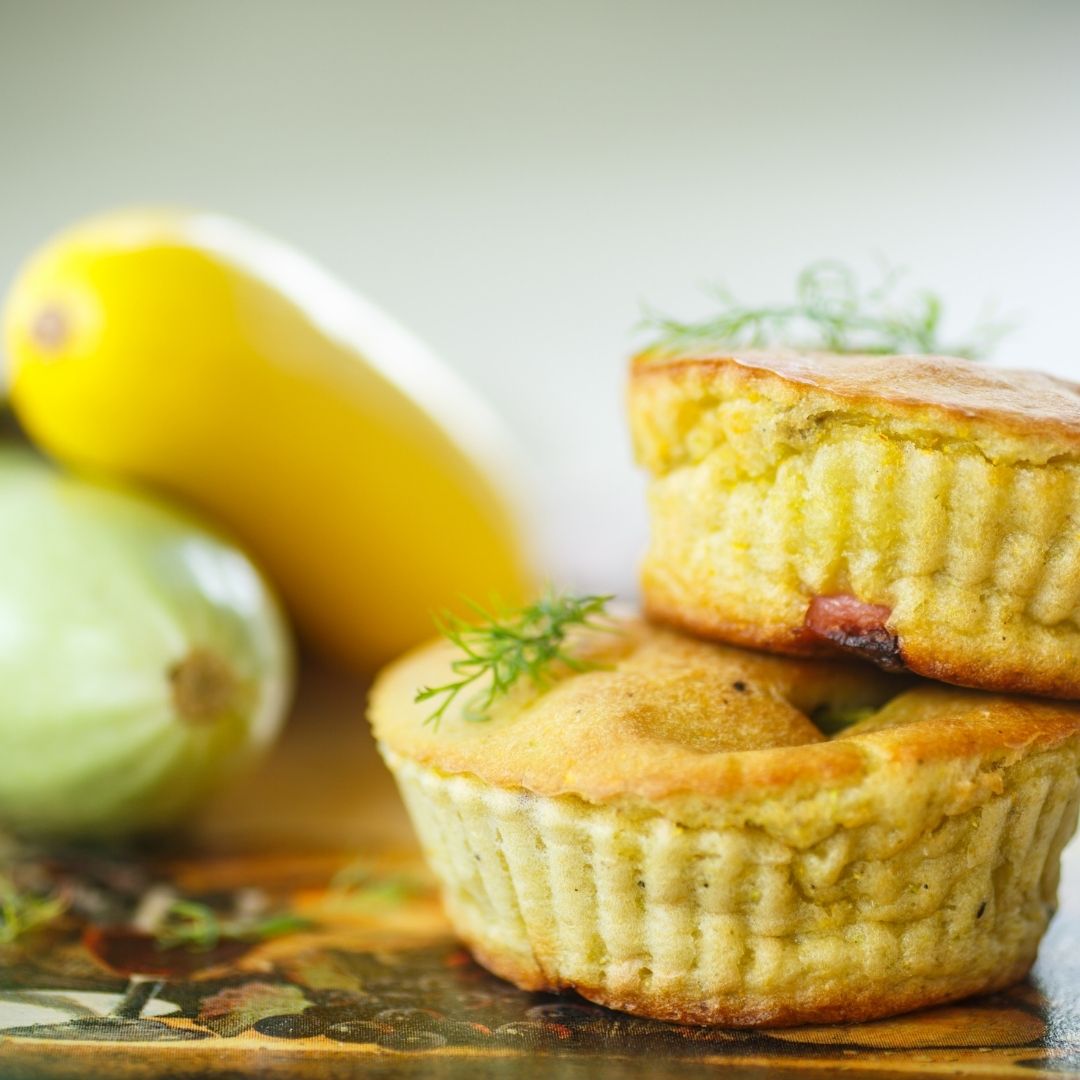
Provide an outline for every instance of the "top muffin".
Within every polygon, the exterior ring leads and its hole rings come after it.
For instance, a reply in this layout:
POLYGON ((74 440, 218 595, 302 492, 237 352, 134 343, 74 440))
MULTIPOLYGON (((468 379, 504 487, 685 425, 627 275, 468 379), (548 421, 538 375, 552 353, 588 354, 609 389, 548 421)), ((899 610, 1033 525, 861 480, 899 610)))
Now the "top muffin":
POLYGON ((642 572, 646 610, 656 618, 711 637, 795 655, 853 654, 956 684, 1080 699, 1080 387, 1049 375, 989 368, 951 357, 830 355, 819 353, 653 349, 634 360, 630 389, 631 426, 638 458, 650 472, 651 543, 642 572))

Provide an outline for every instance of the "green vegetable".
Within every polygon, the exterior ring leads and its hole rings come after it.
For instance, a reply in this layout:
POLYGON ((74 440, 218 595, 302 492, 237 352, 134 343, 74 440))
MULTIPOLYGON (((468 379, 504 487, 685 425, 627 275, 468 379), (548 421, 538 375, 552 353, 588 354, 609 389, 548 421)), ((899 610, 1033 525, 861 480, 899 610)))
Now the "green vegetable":
POLYGON ((811 720, 824 735, 832 736, 874 715, 880 708, 875 706, 837 705, 824 704, 813 710, 810 715, 811 720))
POLYGON ((482 621, 476 625, 449 612, 435 619, 438 630, 464 654, 450 664, 452 671, 461 678, 437 687, 425 687, 418 690, 415 701, 422 702, 441 696, 443 700, 424 722, 437 726, 452 702, 467 688, 478 685, 482 688, 469 699, 464 715, 469 720, 485 720, 488 709, 522 677, 527 677, 537 686, 546 686, 553 666, 560 663, 576 671, 584 671, 596 666, 569 655, 562 647, 569 630, 575 626, 594 631, 613 632, 612 626, 594 621, 603 615, 611 596, 570 596, 549 590, 538 600, 513 612, 496 614, 471 601, 466 601, 482 621))
POLYGON ((711 318, 697 322, 685 322, 654 313, 648 314, 643 325, 660 336, 657 344, 667 347, 699 348, 703 346, 756 348, 781 345, 843 353, 903 354, 916 353, 981 358, 1012 328, 1009 324, 984 321, 970 332, 967 341, 949 342, 942 339, 943 300, 931 291, 919 291, 898 302, 895 293, 901 275, 896 270, 886 270, 876 288, 861 289, 855 272, 843 262, 824 260, 809 265, 796 279, 796 299, 790 303, 758 306, 745 306, 723 285, 713 291, 720 310, 711 318))
POLYGON ((292 649, 278 605, 253 566, 236 548, 190 517, 146 496, 61 475, 22 451, 0 449, 0 825, 18 832, 63 837, 111 837, 166 828, 183 822, 205 794, 272 740, 282 721, 291 691, 292 649))

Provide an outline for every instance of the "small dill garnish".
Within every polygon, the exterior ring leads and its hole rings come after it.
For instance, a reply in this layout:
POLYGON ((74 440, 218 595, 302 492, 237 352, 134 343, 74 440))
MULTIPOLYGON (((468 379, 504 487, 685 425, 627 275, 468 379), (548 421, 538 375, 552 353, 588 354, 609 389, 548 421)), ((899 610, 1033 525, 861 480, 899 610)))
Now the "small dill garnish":
POLYGON ((287 913, 258 918, 224 919, 205 903, 188 900, 176 900, 168 908, 152 933, 160 949, 182 948, 192 951, 209 951, 226 941, 258 942, 308 928, 312 925, 310 920, 287 913))
POLYGON ((424 722, 436 727, 459 694, 482 680, 489 680, 467 702, 464 715, 468 720, 485 720, 489 708, 525 676, 537 687, 547 687, 553 665, 560 663, 575 671, 592 670, 596 665, 571 655, 562 648, 568 631, 575 626, 595 631, 613 632, 613 626, 595 620, 603 616, 612 596, 572 596, 549 589, 536 601, 515 611, 495 613, 471 601, 465 601, 481 621, 477 624, 447 611, 435 618, 437 630, 464 654, 450 664, 457 679, 439 686, 419 688, 415 702, 444 698, 424 722))
POLYGON ((9 876, 0 872, 0 945, 12 944, 33 931, 44 928, 57 920, 68 909, 65 900, 57 895, 43 895, 19 888, 9 876))
POLYGON ((683 322, 648 310, 641 326, 659 334, 657 344, 672 347, 698 347, 704 345, 750 348, 787 346, 841 353, 880 354, 924 353, 982 359, 1012 328, 1012 324, 982 319, 963 342, 946 342, 941 339, 944 304, 939 294, 922 289, 897 302, 896 290, 903 273, 895 268, 885 268, 878 286, 863 290, 854 271, 844 262, 823 259, 805 268, 796 279, 796 299, 786 305, 744 306, 725 285, 710 291, 721 307, 718 315, 698 322, 683 322))

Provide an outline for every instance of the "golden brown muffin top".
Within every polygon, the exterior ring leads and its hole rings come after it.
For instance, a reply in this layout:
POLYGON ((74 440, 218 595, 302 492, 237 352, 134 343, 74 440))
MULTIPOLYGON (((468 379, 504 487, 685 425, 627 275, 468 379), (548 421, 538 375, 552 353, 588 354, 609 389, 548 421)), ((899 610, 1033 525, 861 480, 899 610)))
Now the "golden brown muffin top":
POLYGON ((784 404, 807 393, 848 410, 857 410, 879 415, 893 413, 938 429, 945 423, 944 434, 961 437, 978 437, 997 430, 1021 436, 1032 435, 1047 437, 1073 450, 1080 445, 1080 385, 1042 372, 997 368, 947 356, 835 354, 785 349, 761 350, 682 349, 655 347, 634 358, 633 382, 647 383, 650 378, 667 377, 741 384, 744 391, 772 397, 784 404))
POLYGON ((1009 755, 1042 745, 1052 746, 1080 731, 1080 707, 988 695, 900 679, 867 666, 773 657, 690 638, 634 618, 619 621, 617 633, 585 633, 570 643, 573 656, 599 666, 584 672, 563 669, 546 690, 521 682, 480 721, 464 718, 464 701, 456 701, 436 727, 424 724, 432 704, 414 702, 418 688, 450 682, 455 649, 443 640, 415 650, 383 671, 372 690, 370 716, 377 738, 392 751, 444 772, 470 774, 496 786, 550 796, 572 794, 593 802, 623 801, 651 803, 674 796, 725 797, 746 790, 761 796, 794 786, 809 790, 857 783, 880 762, 921 763, 996 752, 1009 755), (832 714, 871 713, 831 739, 810 719, 822 710, 832 714))

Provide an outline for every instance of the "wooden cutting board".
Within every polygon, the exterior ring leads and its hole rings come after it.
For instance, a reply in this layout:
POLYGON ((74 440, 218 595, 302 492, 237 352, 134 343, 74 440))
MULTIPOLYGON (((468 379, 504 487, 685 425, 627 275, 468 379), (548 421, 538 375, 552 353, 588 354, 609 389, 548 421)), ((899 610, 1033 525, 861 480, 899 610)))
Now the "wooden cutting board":
POLYGON ((1062 901, 1031 981, 991 997, 871 1024, 752 1032, 681 1027, 606 1011, 575 997, 523 993, 486 973, 455 943, 421 864, 391 780, 378 759, 363 721, 363 684, 309 668, 297 712, 285 737, 262 769, 216 802, 182 846, 127 854, 65 853, 50 864, 93 906, 131 909, 152 890, 170 890, 224 909, 252 899, 308 918, 308 927, 262 943, 232 943, 207 951, 167 950, 94 931, 76 917, 18 947, 0 947, 0 1078, 14 1080, 44 1077, 183 1078, 407 1076, 506 1077, 712 1076, 721 1065, 729 1077, 914 1077, 1080 1077, 1080 865, 1067 856, 1062 901))

